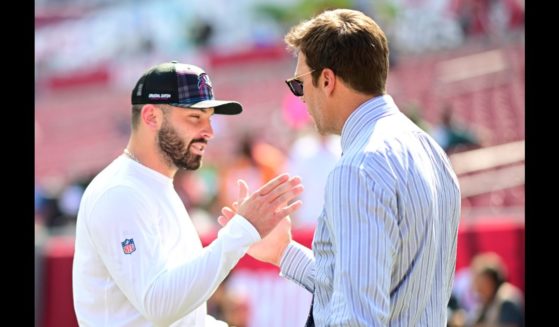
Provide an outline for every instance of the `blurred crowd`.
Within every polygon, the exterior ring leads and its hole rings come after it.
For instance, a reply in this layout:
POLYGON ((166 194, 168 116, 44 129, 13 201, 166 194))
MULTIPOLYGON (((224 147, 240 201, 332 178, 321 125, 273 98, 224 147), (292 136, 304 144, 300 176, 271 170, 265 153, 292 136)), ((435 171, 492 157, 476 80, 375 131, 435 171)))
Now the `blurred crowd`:
MULTIPOLYGON (((239 139, 232 159, 225 162, 208 162, 197 171, 180 171, 174 179, 175 187, 200 234, 210 233, 219 228, 216 219, 222 207, 228 205, 236 200, 238 193, 237 179, 244 179, 250 187, 258 187, 284 171, 301 177, 306 189, 301 198, 303 205, 292 218, 294 228, 313 227, 322 209, 323 201, 322 196, 328 174, 341 155, 340 137, 336 135, 320 136, 313 128, 309 120, 299 124, 289 148, 285 150, 269 142, 264 141, 262 136, 251 132, 244 132, 239 139)), ((35 223, 46 228, 52 235, 73 234, 77 212, 82 194, 94 175, 93 174, 66 181, 59 179, 50 179, 35 188, 35 223)), ((443 107, 439 124, 431 126, 421 118, 420 114, 412 109, 407 112, 410 119, 430 133, 448 154, 460 152, 482 147, 482 139, 474 128, 453 118, 451 107, 443 107)))
MULTIPOLYGON (((246 133, 239 142, 232 161, 218 163, 210 163, 195 171, 180 171, 174 179, 175 187, 200 234, 204 235, 212 232, 219 228, 216 219, 222 207, 228 205, 238 198, 237 179, 244 179, 250 187, 256 188, 284 171, 299 176, 305 181, 306 192, 302 195, 303 207, 292 217, 295 228, 313 226, 322 209, 323 199, 316 194, 322 194, 329 171, 341 155, 339 136, 320 136, 308 126, 296 139, 287 153, 275 146, 250 133, 246 133)), ((65 183, 49 183, 35 186, 35 223, 44 226, 52 235, 73 234, 79 205, 82 194, 93 176, 87 176, 65 183)))

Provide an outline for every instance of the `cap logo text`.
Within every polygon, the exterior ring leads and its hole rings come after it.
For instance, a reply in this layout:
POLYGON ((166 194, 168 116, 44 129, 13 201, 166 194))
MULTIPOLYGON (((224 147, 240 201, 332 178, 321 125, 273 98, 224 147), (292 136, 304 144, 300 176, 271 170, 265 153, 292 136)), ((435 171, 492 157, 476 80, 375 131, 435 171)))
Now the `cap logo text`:
POLYGON ((171 98, 171 94, 166 94, 150 93, 148 96, 149 99, 167 99, 171 98))

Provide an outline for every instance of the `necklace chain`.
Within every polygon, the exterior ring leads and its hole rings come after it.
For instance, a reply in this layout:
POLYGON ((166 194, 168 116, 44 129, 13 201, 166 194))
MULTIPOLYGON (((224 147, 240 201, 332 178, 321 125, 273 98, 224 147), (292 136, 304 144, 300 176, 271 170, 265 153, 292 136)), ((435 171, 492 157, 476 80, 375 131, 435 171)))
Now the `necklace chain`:
POLYGON ((131 159, 141 164, 141 162, 126 148, 125 147, 124 152, 130 159, 131 159))

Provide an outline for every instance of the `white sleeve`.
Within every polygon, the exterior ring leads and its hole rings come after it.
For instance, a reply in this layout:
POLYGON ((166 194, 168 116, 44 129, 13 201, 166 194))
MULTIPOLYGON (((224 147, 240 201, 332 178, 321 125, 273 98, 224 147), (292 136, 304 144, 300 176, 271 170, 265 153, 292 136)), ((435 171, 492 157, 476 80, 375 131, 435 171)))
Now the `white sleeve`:
POLYGON ((190 260, 172 268, 167 268, 166 253, 162 250, 160 230, 156 218, 156 206, 147 205, 138 193, 129 187, 116 187, 106 192, 89 212, 87 223, 89 232, 98 253, 115 282, 129 300, 145 318, 157 324, 168 325, 190 313, 206 301, 238 261, 246 252, 251 244, 260 240, 260 236, 251 223, 238 214, 224 227, 218 232, 218 237, 197 256, 190 260), (124 254, 121 242, 132 235, 137 250, 128 255, 124 254))
POLYGON ((205 326, 208 327, 228 327, 228 325, 226 322, 219 320, 218 320, 213 317, 209 315, 206 315, 205 322, 205 326))

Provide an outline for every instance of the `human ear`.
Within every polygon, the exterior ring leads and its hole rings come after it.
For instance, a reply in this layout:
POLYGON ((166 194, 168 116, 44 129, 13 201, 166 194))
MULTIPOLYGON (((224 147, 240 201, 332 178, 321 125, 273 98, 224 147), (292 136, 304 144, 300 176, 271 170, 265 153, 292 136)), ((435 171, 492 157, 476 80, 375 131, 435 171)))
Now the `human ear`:
POLYGON ((161 123, 162 117, 161 119, 162 114, 161 110, 155 106, 151 104, 147 104, 145 105, 144 105, 141 111, 141 119, 144 123, 147 126, 154 129, 157 129, 161 123))
POLYGON ((322 88, 327 95, 331 95, 332 91, 333 92, 336 85, 336 76, 332 70, 328 68, 326 68, 321 72, 322 82, 322 88))

